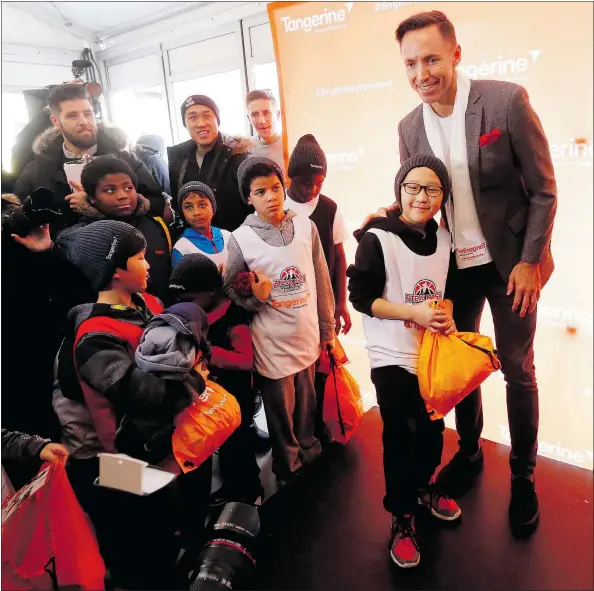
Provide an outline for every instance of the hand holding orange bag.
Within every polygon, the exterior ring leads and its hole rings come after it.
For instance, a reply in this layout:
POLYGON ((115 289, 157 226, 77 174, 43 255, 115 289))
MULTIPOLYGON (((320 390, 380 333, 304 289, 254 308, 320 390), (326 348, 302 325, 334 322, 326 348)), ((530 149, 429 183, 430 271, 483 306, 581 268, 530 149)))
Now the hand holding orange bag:
MULTIPOLYGON (((426 403, 444 416, 462 400, 475 389, 492 373, 501 368, 501 362, 490 338, 479 333, 465 332, 457 332, 447 336, 426 330, 424 334, 419 354, 418 377, 421 394, 426 403)), ((453 311, 452 301, 447 300, 432 302, 434 307, 442 309, 451 315, 453 311)))

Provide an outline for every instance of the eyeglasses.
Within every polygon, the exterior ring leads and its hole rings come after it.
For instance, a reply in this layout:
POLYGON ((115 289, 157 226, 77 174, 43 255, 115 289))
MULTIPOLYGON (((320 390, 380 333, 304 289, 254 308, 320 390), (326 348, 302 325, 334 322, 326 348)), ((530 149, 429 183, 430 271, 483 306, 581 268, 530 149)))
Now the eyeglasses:
POLYGON ((410 195, 418 195, 423 188, 425 190, 425 194, 429 197, 439 197, 443 192, 443 188, 438 185, 432 184, 424 186, 417 183, 402 183, 402 187, 404 188, 406 193, 410 195))

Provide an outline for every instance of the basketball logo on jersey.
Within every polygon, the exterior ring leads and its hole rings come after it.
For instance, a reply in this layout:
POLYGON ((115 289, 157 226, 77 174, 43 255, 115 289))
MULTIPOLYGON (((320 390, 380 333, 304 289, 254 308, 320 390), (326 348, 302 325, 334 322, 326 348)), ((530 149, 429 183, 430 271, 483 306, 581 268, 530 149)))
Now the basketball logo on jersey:
POLYGON ((305 282, 306 276, 302 274, 299 268, 295 266, 291 266, 284 269, 280 274, 280 278, 274 281, 273 285, 273 289, 280 289, 287 292, 299 290, 305 282))
MULTIPOLYGON (((418 304, 428 300, 439 300, 443 299, 443 293, 437 290, 436 284, 431 279, 424 279, 417 282, 413 290, 413 293, 405 293, 405 304, 418 304)), ((414 322, 406 321, 404 323, 405 328, 409 328, 417 330, 423 330, 425 329, 414 322)))
POLYGON ((417 304, 427 300, 439 300, 444 298, 442 292, 438 292, 436 284, 431 279, 424 279, 417 282, 415 286, 412 294, 406 293, 405 296, 405 304, 417 304))
POLYGON ((286 309, 306 307, 309 303, 310 293, 307 289, 306 280, 306 275, 301 273, 300 269, 294 265, 286 268, 280 273, 280 278, 273 281, 273 290, 277 290, 273 297, 269 301, 273 308, 284 308, 286 309))

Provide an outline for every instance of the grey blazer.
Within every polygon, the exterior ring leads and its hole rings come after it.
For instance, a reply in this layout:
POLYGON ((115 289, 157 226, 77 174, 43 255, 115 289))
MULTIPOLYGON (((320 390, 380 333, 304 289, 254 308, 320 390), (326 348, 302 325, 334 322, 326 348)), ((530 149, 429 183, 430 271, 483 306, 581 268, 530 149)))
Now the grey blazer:
MULTIPOLYGON (((466 116, 466 138, 470 178, 480 223, 497 270, 506 283, 513 268, 518 262, 541 263, 541 277, 543 285, 547 282, 554 268, 550 246, 557 201, 555 176, 547 139, 538 116, 531 106, 526 90, 517 84, 490 80, 478 81, 472 80, 466 116), (480 137, 498 129, 500 133, 498 140, 480 147, 480 137)), ((400 162, 417 153, 432 153, 424 128, 422 104, 399 122, 400 162)))

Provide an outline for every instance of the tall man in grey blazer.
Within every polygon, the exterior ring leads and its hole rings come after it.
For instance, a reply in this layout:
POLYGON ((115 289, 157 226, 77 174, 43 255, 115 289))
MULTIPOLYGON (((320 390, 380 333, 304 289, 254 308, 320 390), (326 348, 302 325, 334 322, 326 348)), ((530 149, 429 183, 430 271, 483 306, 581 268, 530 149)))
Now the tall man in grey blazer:
MULTIPOLYGON (((494 321, 496 345, 502 360, 502 369, 507 385, 507 404, 511 441, 510 463, 512 476, 509 518, 512 531, 518 535, 530 535, 538 525, 539 512, 533 474, 536 462, 538 422, 538 392, 535 374, 533 344, 537 321, 536 309, 540 291, 553 270, 550 243, 556 209, 556 183, 547 140, 539 119, 530 104, 526 90, 517 84, 491 80, 471 81, 455 68, 460 63, 461 53, 452 24, 442 12, 434 11, 415 15, 402 22, 396 32, 409 82, 424 102, 399 122, 400 161, 418 153, 433 153, 444 161, 452 178, 452 207, 444 211, 443 219, 452 236, 453 248, 446 294, 454 303, 454 320, 459 331, 478 331, 484 304, 488 300, 494 321)), ((474 479, 483 469, 483 452, 479 441, 483 426, 481 394, 478 388, 456 407, 456 424, 459 435, 459 451, 438 476, 436 488, 452 496, 461 496, 472 486, 474 479)))

